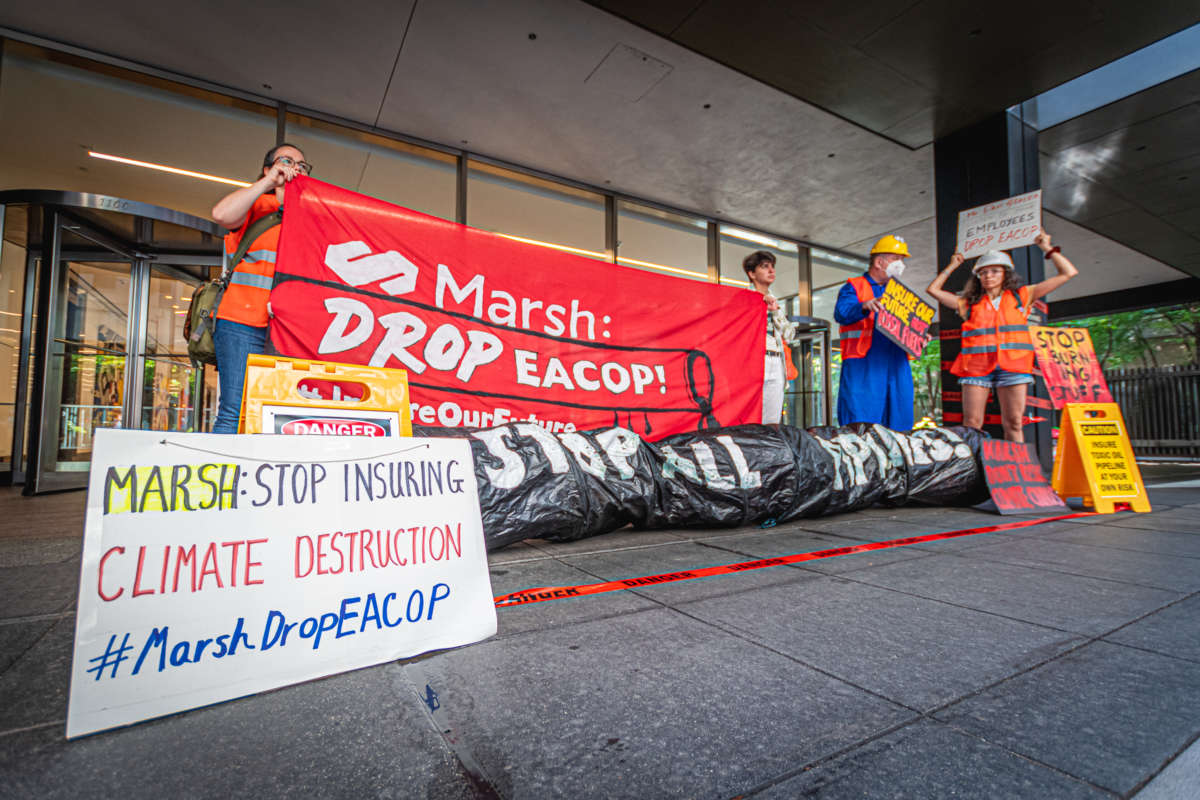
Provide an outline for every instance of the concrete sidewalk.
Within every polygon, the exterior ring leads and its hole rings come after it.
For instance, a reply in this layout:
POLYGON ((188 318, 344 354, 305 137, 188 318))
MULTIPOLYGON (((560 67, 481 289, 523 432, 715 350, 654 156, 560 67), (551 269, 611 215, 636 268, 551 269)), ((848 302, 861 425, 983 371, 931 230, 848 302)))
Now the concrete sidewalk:
MULTIPOLYGON (((70 742, 63 740, 84 500, 82 492, 27 499, 8 489, 0 495, 0 752, 0 795, 16 797, 570 797, 1125 797, 1147 787, 1144 797, 1200 796, 1200 716, 1200 486, 1151 490, 1154 513, 1092 517, 608 594, 499 609, 499 635, 478 645, 349 673, 70 742)), ((529 541, 490 556, 494 594, 531 587, 579 584, 994 524, 1007 520, 972 509, 880 509, 759 530, 620 532, 569 544, 529 541)))

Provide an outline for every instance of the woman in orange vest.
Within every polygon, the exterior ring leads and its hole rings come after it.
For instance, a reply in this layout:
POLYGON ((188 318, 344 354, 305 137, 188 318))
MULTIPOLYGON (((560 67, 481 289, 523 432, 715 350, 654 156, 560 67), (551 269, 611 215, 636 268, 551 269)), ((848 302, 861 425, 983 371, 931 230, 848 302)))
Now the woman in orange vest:
POLYGON ((1004 251, 990 251, 979 257, 961 296, 941 289, 946 280, 966 259, 957 252, 928 287, 928 292, 941 303, 955 310, 964 320, 961 331, 961 351, 949 370, 961 380, 964 426, 983 428, 986 403, 991 390, 996 390, 1005 440, 1024 442, 1022 418, 1026 404, 1027 385, 1033 383, 1034 351, 1028 328, 1028 316, 1034 302, 1061 286, 1079 273, 1058 247, 1052 247, 1050 235, 1042 231, 1034 242, 1055 266, 1059 274, 1031 286, 1020 286, 1010 257, 1004 251))
MULTIPOLYGON (((214 337, 220 392, 218 412, 212 431, 216 433, 236 433, 238 429, 247 357, 251 354, 262 353, 265 347, 269 317, 268 300, 275 269, 275 256, 279 240, 280 226, 276 224, 258 232, 240 263, 234 265, 217 313, 214 337)), ((261 177, 253 184, 230 193, 214 206, 212 213, 213 220, 232 232, 225 237, 225 254, 227 259, 235 255, 244 236, 256 221, 281 209, 286 184, 299 175, 309 175, 311 168, 298 148, 289 144, 280 144, 268 151, 264 159, 261 177)))

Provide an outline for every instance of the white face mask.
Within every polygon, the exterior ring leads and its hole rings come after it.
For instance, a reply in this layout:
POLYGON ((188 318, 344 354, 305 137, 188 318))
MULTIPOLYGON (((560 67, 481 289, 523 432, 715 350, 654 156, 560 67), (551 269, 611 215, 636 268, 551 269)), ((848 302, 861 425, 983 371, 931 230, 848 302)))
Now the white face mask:
POLYGON ((906 266, 903 260, 897 260, 888 264, 885 271, 888 277, 899 279, 903 273, 906 266))

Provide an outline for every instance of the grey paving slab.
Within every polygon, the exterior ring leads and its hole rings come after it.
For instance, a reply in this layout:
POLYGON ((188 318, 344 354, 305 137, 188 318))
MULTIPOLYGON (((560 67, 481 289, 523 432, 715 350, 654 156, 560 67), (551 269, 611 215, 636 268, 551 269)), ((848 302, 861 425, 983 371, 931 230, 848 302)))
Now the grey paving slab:
POLYGON ((978 736, 1120 794, 1126 794, 1155 773, 1200 731, 1200 664, 1097 641, 1044 666, 1020 676, 938 713, 936 717, 978 736))
POLYGON ((0 594, 3 598, 0 608, 0 618, 12 618, 55 613, 74 608, 80 573, 78 562, 73 560, 53 563, 18 566, 0 568, 0 594))
MULTIPOLYGON (((673 538, 680 541, 691 541, 706 540, 731 535, 748 535, 757 532, 768 532, 799 524, 795 522, 782 525, 769 525, 765 527, 761 525, 748 525, 736 528, 693 528, 673 529, 667 532, 673 538)), ((841 522, 848 521, 842 517, 841 522)))
POLYGON ((933 526, 940 530, 963 529, 987 525, 1005 521, 1005 517, 992 511, 985 511, 970 507, 951 507, 907 506, 893 509, 881 509, 873 518, 904 522, 919 525, 933 526))
POLYGON ((1150 553, 1163 554, 1200 559, 1200 536, 1194 534, 1148 529, 1135 529, 1123 527, 1093 525, 1088 527, 1074 526, 1050 532, 1043 538, 1066 542, 1150 553))
POLYGON ((1120 629, 1106 636, 1105 640, 1143 648, 1178 657, 1200 662, 1200 596, 1193 596, 1120 629))
POLYGON ((1165 507, 1194 505, 1200 502, 1200 487, 1190 486, 1192 487, 1164 487, 1160 488, 1148 487, 1147 492, 1153 506, 1161 506, 1165 507))
POLYGON ((1053 538, 1055 534, 1066 532, 1077 532, 1089 530, 1092 526, 1083 526, 1076 524, 1077 520, 1058 520, 1030 526, 998 531, 994 534, 997 538, 1013 537, 1018 538, 1053 538))
POLYGON ((403 680, 396 664, 341 675, 68 742, 60 725, 0 737, 0 781, 6 796, 50 798, 109 797, 134 798, 322 797, 473 798, 472 782, 423 712, 413 688, 403 680))
POLYGON ((837 798, 883 798, 935 800, 941 798, 993 800, 997 798, 1039 797, 1072 800, 1076 798, 1108 798, 1108 793, 944 725, 924 719, 860 747, 832 761, 773 786, 754 797, 778 799, 803 797, 830 800, 837 798))
MULTIPOLYGON (((772 532, 745 536, 728 536, 717 539, 702 540, 705 544, 743 554, 747 558, 769 558, 793 554, 829 550, 870 543, 863 540, 810 532, 793 530, 776 533, 772 532)), ((928 552, 909 547, 898 547, 837 556, 798 563, 798 567, 827 574, 839 574, 887 563, 929 556, 928 552)))
POLYGON ((526 540, 532 549, 543 554, 555 557, 576 554, 642 548, 679 542, 683 539, 673 531, 644 531, 629 529, 624 529, 570 542, 555 542, 539 539, 526 540))
POLYGON ((442 703, 434 715, 452 739, 468 749, 502 796, 512 798, 579 797, 727 797, 910 718, 912 713, 775 654, 666 609, 492 641, 425 659, 419 665, 442 703))
POLYGON ((487 556, 488 562, 491 565, 508 563, 514 561, 534 560, 547 557, 544 553, 531 547, 526 542, 519 542, 502 549, 489 552, 487 556))
POLYGON ((73 559, 77 567, 81 555, 82 539, 77 535, 40 538, 24 538, 18 539, 0 538, 0 568, 61 562, 73 559))
POLYGON ((975 558, 968 551, 964 554, 941 554, 925 559, 900 562, 854 573, 856 580, 1047 626, 1090 635, 1099 635, 1166 605, 1183 596, 1179 592, 975 558))
POLYGON ((1200 741, 1196 741, 1169 764, 1142 789, 1133 796, 1140 800, 1189 800, 1195 796, 1200 785, 1200 741))
MULTIPOLYGON (((970 530, 1025 519, 956 509, 937 509, 919 508, 915 513, 898 517, 891 516, 859 517, 852 525, 847 521, 836 527, 824 525, 820 520, 814 521, 806 520, 795 523, 804 530, 879 542, 895 539, 926 536, 939 533, 970 530)), ((920 550, 947 552, 971 549, 987 542, 1000 532, 987 532, 925 542, 907 546, 920 550)))
POLYGON ((1111 548, 1104 548, 1053 539, 1010 539, 970 550, 968 557, 998 561, 1006 563, 1044 567, 1073 574, 1093 576, 1183 592, 1200 591, 1200 559, 1111 548))
POLYGON ((863 518, 858 519, 852 524, 844 523, 836 527, 821 525, 819 521, 803 521, 796 524, 798 530, 843 537, 849 540, 878 542, 925 535, 955 529, 952 524, 938 525, 927 522, 911 522, 880 518, 863 518))
POLYGON ((1085 640, 1081 637, 948 604, 831 578, 765 588, 754 593, 683 604, 680 611, 747 634, 750 638, 856 685, 918 710, 928 710, 1042 662, 1085 640))
POLYGON ((1191 506, 1143 513, 1124 512, 1084 517, 1073 520, 1076 524, 1091 525, 1099 524, 1127 528, 1173 531, 1183 533, 1200 534, 1200 508, 1191 506))
MULTIPOLYGON (((875 530, 878 518, 859 513, 838 515, 823 517, 798 519, 766 530, 794 530, 841 535, 851 538, 861 538, 856 535, 859 530, 875 530)), ((709 531, 710 537, 715 532, 709 531)))
MULTIPOLYGON (((571 557, 565 561, 606 581, 688 571, 693 569, 753 560, 739 554, 693 542, 681 542, 674 545, 647 550, 624 551, 571 557)), ((775 566, 677 582, 641 585, 624 594, 635 592, 660 603, 674 605, 699 599, 729 597, 756 591, 764 587, 820 579, 818 575, 784 566, 775 566)))
MULTIPOLYGON (((503 636, 562 625, 570 625, 581 621, 599 619, 656 607, 655 602, 624 591, 601 594, 581 599, 563 599, 497 609, 499 635, 503 636)), ((497 596, 532 588, 586 584, 599 582, 596 577, 554 559, 540 561, 493 565, 490 570, 493 593, 497 596)))
POLYGON ((8 669, 22 654, 36 643, 56 622, 58 618, 41 618, 23 622, 0 623, 0 676, 8 669))
POLYGON ((0 732, 36 725, 56 720, 65 720, 66 714, 74 636, 75 620, 74 615, 58 619, 44 634, 0 675, 0 732))

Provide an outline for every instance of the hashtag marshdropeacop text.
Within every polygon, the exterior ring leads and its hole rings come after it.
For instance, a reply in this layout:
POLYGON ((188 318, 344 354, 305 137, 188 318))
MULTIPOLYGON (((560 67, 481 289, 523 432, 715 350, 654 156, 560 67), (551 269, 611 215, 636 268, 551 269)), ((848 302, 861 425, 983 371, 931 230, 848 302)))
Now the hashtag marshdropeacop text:
POLYGON ((116 648, 116 634, 112 635, 105 650, 102 655, 90 659, 89 663, 98 664, 86 670, 90 673, 95 673, 95 680, 99 682, 104 671, 111 666, 111 673, 108 677, 115 678, 119 664, 129 659, 127 653, 133 649, 128 643, 130 634, 126 632, 120 646, 116 648))

